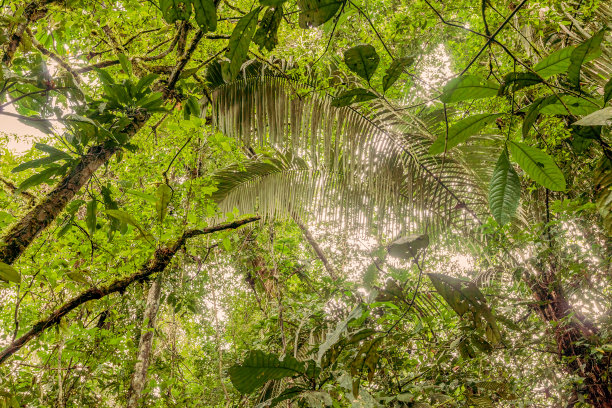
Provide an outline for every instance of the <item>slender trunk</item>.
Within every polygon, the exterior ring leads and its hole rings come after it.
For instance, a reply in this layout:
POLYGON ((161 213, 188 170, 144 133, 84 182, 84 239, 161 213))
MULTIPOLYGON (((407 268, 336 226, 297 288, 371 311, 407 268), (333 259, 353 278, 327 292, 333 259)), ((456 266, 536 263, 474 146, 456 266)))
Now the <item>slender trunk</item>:
POLYGON ((323 264, 330 277, 334 280, 337 280, 338 278, 332 266, 324 254, 322 250, 312 235, 307 228, 302 222, 295 212, 292 211, 291 214, 294 221, 298 226, 301 230, 304 236, 316 254, 323 264))
POLYGON ((135 365, 128 394, 127 408, 137 408, 147 381, 146 377, 151 355, 155 322, 160 305, 162 274, 160 274, 149 289, 143 320, 142 332, 140 337, 137 361, 135 365))
POLYGON ((185 243, 187 239, 198 236, 212 233, 223 230, 234 229, 260 219, 260 217, 249 218, 206 228, 201 230, 190 230, 186 232, 173 244, 156 250, 153 258, 149 261, 137 272, 127 277, 118 279, 107 285, 99 288, 95 287, 88 289, 70 300, 52 313, 45 319, 39 321, 27 332, 8 345, 5 349, 0 352, 0 365, 29 342, 48 328, 52 327, 59 323, 63 317, 86 302, 102 298, 116 292, 123 293, 132 283, 145 280, 151 275, 163 271, 170 262, 175 254, 185 243))
POLYGON ((608 351, 603 352, 603 355, 592 355, 591 350, 600 333, 595 325, 579 312, 573 309, 567 299, 553 272, 543 272, 538 280, 532 277, 527 277, 535 299, 538 303, 537 310, 543 319, 553 324, 554 336, 558 349, 559 356, 563 359, 563 363, 567 370, 573 374, 584 378, 584 391, 589 402, 596 408, 612 408, 612 368, 610 364, 612 357, 612 353, 608 351))

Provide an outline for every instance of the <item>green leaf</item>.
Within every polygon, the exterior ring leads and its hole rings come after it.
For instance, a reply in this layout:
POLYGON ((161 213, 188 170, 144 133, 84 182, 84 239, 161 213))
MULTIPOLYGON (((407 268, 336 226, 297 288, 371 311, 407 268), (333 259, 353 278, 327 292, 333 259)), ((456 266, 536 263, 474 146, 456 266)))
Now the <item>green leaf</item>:
POLYGON ((269 51, 272 51, 278 43, 278 29, 282 20, 283 10, 282 5, 274 8, 268 8, 265 13, 253 38, 253 42, 258 45, 260 51, 265 48, 269 51))
POLYGON ((260 4, 263 6, 275 7, 280 6, 288 0, 260 0, 260 4))
POLYGON ((589 58, 593 59, 600 55, 601 51, 600 46, 606 30, 602 29, 592 37, 575 48, 571 54, 569 67, 567 71, 570 82, 576 89, 580 89, 580 74, 583 63, 587 62, 589 58))
POLYGON ((200 28, 204 31, 213 32, 217 29, 217 13, 215 4, 214 0, 191 0, 194 8, 195 14, 195 19, 200 28))
POLYGON ((115 83, 111 75, 105 70, 98 68, 94 68, 95 72, 97 73, 100 80, 103 85, 110 86, 115 84, 115 83))
POLYGON ((297 2, 300 9, 299 20, 299 26, 304 29, 307 29, 311 27, 318 27, 334 17, 343 4, 343 0, 298 0, 297 2))
POLYGON ((537 75, 533 73, 529 72, 521 72, 517 73, 510 73, 505 76, 503 80, 502 86, 499 88, 498 95, 504 95, 524 88, 542 83, 542 79, 537 75))
POLYGON ((181 20, 185 21, 189 20, 191 13, 191 0, 160 0, 160 7, 164 19, 167 23, 171 24, 176 21, 181 20))
POLYGON ((377 98, 377 95, 370 91, 362 88, 357 88, 351 90, 345 91, 340 94, 331 101, 331 106, 337 107, 341 107, 350 105, 350 104, 362 102, 370 100, 377 98))
POLYGON ((554 75, 566 72, 570 65, 570 57, 576 46, 569 46, 557 51, 541 60, 538 64, 535 65, 533 69, 542 77, 546 79, 554 75))
POLYGON ((383 80, 383 92, 386 92, 397 80, 406 68, 410 66, 414 61, 414 57, 408 57, 404 58, 401 58, 394 60, 385 73, 383 80))
POLYGON ((233 385, 240 392, 244 394, 250 394, 270 380, 277 380, 288 377, 292 377, 305 373, 305 364, 290 356, 286 356, 281 362, 277 356, 257 350, 249 352, 242 364, 233 366, 229 368, 228 372, 233 385))
POLYGON ((478 316, 482 316, 487 323, 486 328, 487 336, 489 340, 495 343, 501 341, 501 335, 495 318, 488 307, 484 296, 473 282, 466 281, 442 274, 432 273, 427 274, 437 291, 458 315, 462 316, 469 311, 473 312, 475 325, 479 324, 478 316))
POLYGON ((117 55, 118 58, 123 71, 129 76, 133 75, 132 74, 132 65, 128 58, 122 53, 121 53, 117 55))
POLYGON ((472 100, 496 96, 498 92, 499 86, 496 84, 483 78, 468 75, 452 79, 443 87, 443 93, 440 97, 440 100, 445 103, 450 103, 468 100, 472 100))
POLYGON ((539 184, 553 191, 564 191, 566 188, 566 181, 561 171, 550 156, 541 150, 523 143, 510 141, 509 146, 512 157, 527 174, 535 181, 539 184))
POLYGON ((13 282, 18 284, 22 281, 19 273, 15 268, 10 265, 0 261, 0 279, 9 282, 13 282))
POLYGON ((352 320, 360 318, 362 316, 363 312, 361 305, 358 305, 350 312, 347 318, 337 324, 334 330, 326 335, 325 341, 320 345, 317 354, 317 361, 320 363, 323 356, 329 349, 337 343, 340 339, 341 334, 347 329, 348 325, 352 320))
POLYGON ((532 126, 540 115, 540 109, 548 105, 556 102, 558 98, 554 95, 550 95, 552 96, 538 98, 529 106, 522 125, 522 131, 523 137, 527 137, 532 126))
POLYGON ((350 48, 344 52, 344 61, 350 70, 369 82, 379 65, 380 59, 374 47, 368 44, 362 44, 350 48))
POLYGON ((18 121, 24 124, 35 128, 45 134, 52 134, 54 131, 53 126, 49 120, 44 119, 35 116, 30 118, 24 117, 19 118, 18 121))
POLYGON ((122 210, 106 209, 104 212, 108 215, 117 219, 120 221, 133 226, 140 232, 142 236, 150 242, 154 239, 151 233, 147 231, 137 222, 135 218, 128 213, 122 210))
POLYGON ((489 205, 491 212, 495 219, 500 225, 504 225, 514 216, 519 204, 521 188, 520 181, 518 175, 509 161, 508 151, 505 148, 498 160, 492 176, 489 188, 489 205))
POLYGON ((553 95, 551 99, 547 103, 542 105, 539 110, 540 114, 563 115, 569 115, 569 114, 577 116, 587 115, 599 109, 599 106, 595 102, 569 94, 560 94, 560 99, 553 95))
POLYGON ((51 179, 55 175, 63 168, 57 165, 53 165, 21 182, 18 188, 18 191, 23 191, 29 188, 45 182, 51 179))
POLYGON ((92 237, 96 230, 97 216, 97 199, 92 199, 87 205, 86 219, 86 223, 89 232, 92 237))
POLYGON ((236 25, 231 35, 228 46, 228 50, 224 56, 230 61, 222 61, 222 70, 224 79, 228 82, 235 79, 241 67, 247 56, 250 44, 255 32, 261 7, 258 7, 240 19, 236 25))
POLYGON ((152 84, 159 76, 160 75, 152 73, 146 75, 139 79, 138 83, 136 85, 136 94, 140 93, 152 84))
POLYGON ((157 217, 160 222, 163 222, 167 212, 167 208, 172 196, 172 189, 168 185, 164 184, 160 184, 156 192, 157 199, 156 203, 157 217))
POLYGON ((612 125, 612 107, 605 107, 583 118, 578 121, 573 123, 573 125, 586 126, 605 126, 612 125))
POLYGON ((457 122, 449 128, 448 134, 448 138, 444 135, 439 136, 429 149, 429 153, 433 155, 439 154, 444 152, 445 142, 447 151, 463 142, 473 135, 477 133, 485 127, 492 123, 503 114, 499 113, 495 113, 493 114, 479 114, 468 117, 457 122))
POLYGON ((391 243, 387 248, 389 255, 397 258, 408 259, 416 256, 419 250, 427 248, 429 244, 429 237, 426 233, 422 235, 411 235, 399 238, 391 243))
POLYGON ((611 98, 612 100, 612 79, 611 79, 605 84, 604 89, 604 97, 603 95, 604 106, 611 98))

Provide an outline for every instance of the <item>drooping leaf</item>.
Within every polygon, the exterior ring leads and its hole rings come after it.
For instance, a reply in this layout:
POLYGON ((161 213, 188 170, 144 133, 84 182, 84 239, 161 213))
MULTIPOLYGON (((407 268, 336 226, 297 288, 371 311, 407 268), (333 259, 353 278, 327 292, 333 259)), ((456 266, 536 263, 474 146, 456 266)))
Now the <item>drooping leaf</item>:
POLYGON ((388 247, 388 252, 391 256, 403 259, 408 259, 416 256, 419 250, 427 248, 429 244, 429 237, 426 233, 421 235, 411 235, 399 238, 391 243, 388 247))
POLYGON ((532 126, 536 121, 540 114, 540 110, 544 107, 551 104, 555 103, 559 99, 554 95, 550 95, 552 96, 537 98, 532 104, 528 106, 528 109, 524 119, 523 118, 522 131, 523 137, 527 137, 532 126))
POLYGON ((540 76, 531 72, 520 72, 514 73, 515 72, 507 74, 504 78, 503 82, 500 88, 499 87, 498 95, 504 95, 524 88, 542 83, 542 80, 540 76))
POLYGON ((191 0, 160 0, 160 8, 162 12, 163 17, 166 22, 170 24, 180 20, 185 21, 189 20, 191 13, 191 0))
POLYGON ((266 50, 271 51, 275 48, 278 42, 278 29, 282 20, 283 10, 282 6, 278 6, 274 8, 268 8, 265 13, 253 38, 253 42, 258 45, 260 51, 265 48, 266 50))
POLYGON ((445 103, 450 103, 468 100, 472 100, 496 96, 498 92, 499 86, 495 83, 479 77, 468 75, 452 79, 443 87, 443 93, 440 97, 440 100, 445 103))
POLYGON ((304 29, 307 29, 313 27, 318 27, 334 17, 342 5, 343 0, 298 0, 297 2, 300 9, 299 20, 299 26, 304 29))
POLYGON ((304 363, 297 360, 291 356, 287 356, 281 361, 276 355, 257 350, 249 352, 242 364, 233 366, 229 368, 228 372, 233 385, 241 393, 248 394, 253 392, 268 381, 273 380, 296 376, 304 373, 305 369, 304 363))
POLYGON ((325 341, 319 347, 317 354, 317 362, 320 363, 323 356, 333 345, 337 343, 340 339, 341 334, 346 330, 348 325, 351 321, 360 317, 364 313, 362 308, 359 304, 350 312, 347 318, 337 324, 335 329, 331 332, 327 334, 325 341))
POLYGON ((18 284, 22 281, 19 273, 15 268, 10 265, 0 261, 0 279, 9 282, 13 282, 18 284))
POLYGON ((163 222, 167 212, 167 208, 172 196, 172 189, 166 184, 160 184, 156 192, 157 199, 156 203, 157 217, 160 222, 163 222))
POLYGON ((404 70, 411 65, 414 61, 414 57, 407 57, 394 60, 385 73, 383 80, 383 92, 385 92, 397 81, 404 70))
POLYGON ((570 58, 570 64, 567 71, 570 82, 576 89, 580 88, 581 69, 583 64, 588 61, 588 57, 595 58, 600 55, 601 51, 600 46, 606 30, 602 29, 592 37, 587 40, 575 48, 572 52, 570 58))
POLYGON ((570 114, 578 116, 587 115, 599 109, 599 105, 595 102, 591 101, 587 99, 568 94, 561 94, 558 99, 554 94, 547 104, 539 109, 540 114, 564 115, 568 115, 570 114))
POLYGON ((504 149, 494 169, 489 188, 489 206, 492 214, 497 222, 501 225, 505 225, 514 215, 518 206, 520 197, 520 181, 518 175, 509 161, 508 151, 504 149))
POLYGON ((94 197, 87 205, 86 219, 86 223, 89 232, 92 237, 95 232, 97 220, 97 201, 94 197))
POLYGON ((604 89, 604 95, 603 97, 604 105, 610 100, 612 99, 612 78, 605 84, 604 89))
POLYGON ((106 209, 104 212, 110 216, 115 218, 122 222, 133 226, 140 232, 142 236, 150 242, 154 239, 151 233, 147 231, 137 222, 135 218, 128 213, 124 211, 120 210, 106 209))
POLYGON ((554 161, 550 156, 541 150, 523 143, 510 141, 509 146, 512 157, 527 174, 535 181, 539 184, 553 191, 564 191, 566 188, 566 182, 563 174, 554 161))
POLYGON ((369 82, 379 65, 380 59, 374 47, 368 44, 361 44, 347 49, 344 53, 344 61, 350 70, 369 82))
POLYGON ((61 171, 63 168, 55 164, 51 166, 32 176, 21 182, 18 188, 19 191, 23 191, 27 189, 40 184, 46 182, 61 171))
POLYGON ((24 124, 35 128, 45 134, 53 134, 54 130, 53 126, 50 121, 39 117, 35 117, 28 118, 24 117, 17 120, 24 124))
POLYGON ((356 88, 341 93, 336 97, 332 100, 331 105, 335 107, 340 107, 347 106, 352 104, 366 101, 371 100, 377 98, 377 95, 370 91, 366 89, 360 88, 356 88))
POLYGON ((247 56, 248 50, 256 29, 258 20, 258 16, 262 7, 257 7, 238 21, 231 35, 228 46, 228 50, 224 56, 230 61, 222 61, 222 70, 225 81, 228 81, 235 79, 241 67, 247 56))
POLYGON ((445 148, 445 142, 447 151, 458 145, 466 140, 471 136, 477 133, 488 125, 492 123, 503 114, 499 113, 494 113, 492 114, 478 114, 468 117, 457 122, 449 128, 448 134, 448 138, 444 135, 439 136, 429 149, 429 153, 433 155, 439 154, 443 152, 445 148))
POLYGON ((127 58, 125 54, 121 53, 117 55, 117 56, 123 71, 129 76, 133 75, 132 74, 132 65, 128 58, 127 58))
POLYGON ((203 31, 214 32, 217 26, 217 13, 215 4, 214 0, 191 0, 195 13, 195 19, 198 25, 203 31))
POLYGON ((494 343, 501 341, 501 335, 495 318, 488 306, 485 297, 474 283, 438 273, 429 273, 427 274, 437 291, 458 315, 462 316, 470 310, 474 316, 474 323, 478 325, 478 317, 481 316, 486 322, 486 333, 489 340, 494 343))
POLYGON ((546 79, 554 75, 566 72, 570 65, 570 57, 576 46, 568 46, 549 55, 536 64, 533 69, 542 77, 546 79))
POLYGON ((573 125, 586 126, 606 126, 612 124, 612 107, 606 107, 601 109, 586 116, 578 121, 573 123, 573 125))

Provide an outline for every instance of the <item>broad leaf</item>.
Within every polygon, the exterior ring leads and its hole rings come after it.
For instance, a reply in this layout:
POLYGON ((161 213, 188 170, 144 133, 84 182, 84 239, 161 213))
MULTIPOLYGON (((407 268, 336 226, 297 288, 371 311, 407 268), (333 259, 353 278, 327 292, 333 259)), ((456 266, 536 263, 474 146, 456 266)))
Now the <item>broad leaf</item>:
POLYGON ((15 268, 8 264, 0 262, 0 279, 9 282, 13 282, 18 284, 22 281, 19 273, 15 268))
POLYGON ((244 394, 248 394, 253 392, 268 381, 281 379, 287 377, 291 377, 304 374, 305 370, 305 364, 288 355, 281 361, 277 356, 257 350, 249 352, 242 364, 233 366, 229 368, 228 372, 233 385, 240 392, 244 394))
POLYGON ((217 15, 216 8, 214 0, 191 0, 195 13, 195 19, 198 25, 203 31, 214 32, 217 26, 217 15))
POLYGON ((560 95, 560 99, 553 95, 549 101, 547 98, 547 103, 538 110, 542 114, 565 115, 571 114, 577 116, 587 115, 599 109, 599 105, 598 104, 587 99, 568 94, 560 95))
POLYGON ((519 204, 521 184, 518 175, 509 161, 508 152, 505 148, 498 160, 492 176, 489 188, 489 204, 491 212, 497 222, 501 225, 505 225, 514 215, 519 204))
POLYGON ((133 226, 139 231, 144 238, 150 242, 154 239, 151 233, 147 231, 137 222, 135 218, 128 213, 122 210, 106 209, 105 213, 112 217, 116 218, 120 221, 133 226))
POLYGON ((430 154, 435 155, 444 152, 445 146, 447 151, 463 142, 473 135, 477 133, 488 125, 492 123, 503 114, 500 113, 496 113, 492 114, 479 114, 468 117, 457 122, 449 128, 448 134, 448 138, 444 135, 439 136, 429 149, 430 154))
POLYGON ((350 105, 350 104, 362 102, 370 100, 377 98, 377 95, 370 91, 362 88, 357 88, 343 92, 336 97, 332 100, 331 105, 335 107, 341 107, 350 105))
POLYGON ((523 137, 527 137, 532 126, 540 115, 540 110, 546 106, 554 103, 558 101, 558 98, 554 95, 550 95, 552 96, 537 98, 532 104, 528 106, 527 112, 524 119, 523 118, 522 131, 523 137))
POLYGON ((34 175, 21 182, 18 188, 19 191, 23 191, 27 189, 40 184, 48 181, 54 176, 60 172, 63 168, 55 164, 34 175))
POLYGON ((443 87, 443 93, 440 97, 440 100, 445 103, 450 103, 468 100, 472 100, 496 96, 498 92, 499 86, 496 84, 483 78, 468 75, 452 79, 443 87))
POLYGON ((127 58, 125 54, 121 53, 117 55, 117 56, 121 66, 124 73, 131 77, 132 74, 132 65, 128 58, 127 58))
POLYGON ((360 317, 364 313, 362 308, 359 304, 351 311, 348 317, 344 320, 338 323, 336 327, 332 332, 328 333, 326 337, 325 342, 320 345, 318 350, 317 357, 317 362, 320 363, 323 356, 332 346, 338 342, 342 333, 347 329, 348 325, 351 321, 360 317))
POLYGON ((297 2, 300 9, 299 20, 299 27, 306 29, 312 27, 317 27, 323 24, 335 16, 338 11, 343 4, 343 0, 298 0, 297 2))
POLYGON ((462 316, 469 311, 473 313, 474 317, 474 323, 478 325, 480 315, 486 322, 486 332, 488 340, 494 343, 501 341, 501 335, 495 318, 488 307, 484 296, 473 282, 461 280, 453 277, 435 273, 429 273, 427 274, 437 291, 458 315, 462 316))
POLYGON ((167 212, 167 208, 172 196, 172 189, 168 185, 164 184, 160 184, 156 192, 157 199, 156 203, 157 217, 160 222, 163 222, 167 212))
POLYGON ((408 259, 416 256, 419 250, 427 248, 429 245, 429 237, 426 233, 422 235, 411 235, 397 239, 390 244, 387 249, 389 254, 394 257, 404 259, 408 259))
POLYGON ((97 216, 97 201, 94 197, 87 205, 86 219, 86 223, 89 232, 92 237, 95 232, 96 228, 97 216))
POLYGON ((274 49, 278 42, 278 29, 282 20, 283 10, 282 6, 278 6, 274 8, 268 8, 265 13, 253 38, 253 42, 258 45, 260 51, 265 48, 266 50, 271 51, 274 49))
POLYGON ((561 171, 550 156, 541 150, 523 143, 510 141, 509 146, 512 157, 519 165, 534 181, 547 188, 554 191, 564 191, 566 188, 566 181, 561 171))
POLYGON ((605 126, 612 125, 612 107, 605 107, 581 119, 572 125, 587 126, 605 126))
POLYGON ((536 64, 533 69, 542 77, 545 79, 557 74, 560 74, 566 72, 570 65, 570 57, 576 46, 568 46, 568 47, 561 49, 546 57, 536 64))
POLYGON ((408 57, 404 58, 401 58, 394 60, 385 73, 383 80, 383 92, 386 92, 397 80, 406 68, 410 66, 414 61, 414 57, 408 57))
POLYGON ((222 61, 222 70, 225 81, 229 81, 235 79, 241 67, 247 56, 250 44, 255 32, 261 7, 258 7, 240 19, 236 25, 231 35, 228 46, 228 50, 224 56, 230 61, 222 61))
POLYGON ((589 57, 594 58, 600 55, 601 51, 600 46, 606 29, 602 29, 592 37, 575 48, 571 54, 570 59, 570 64, 568 70, 568 77, 571 83, 576 89, 580 89, 580 74, 583 63, 588 62, 589 57))
POLYGON ((344 61, 350 70, 369 82, 379 65, 380 59, 374 47, 368 44, 362 44, 350 48, 344 52, 344 61))
POLYGON ((612 79, 611 79, 605 84, 604 89, 604 97, 603 95, 604 106, 611 98, 612 100, 612 79))
POLYGON ((160 7, 164 20, 171 24, 176 21, 181 20, 185 21, 189 20, 191 13, 191 0, 160 0, 160 7))
POLYGON ((520 72, 518 73, 509 73, 504 77, 502 85, 499 89, 498 94, 500 95, 504 95, 524 88, 542 83, 541 77, 533 73, 529 72, 520 72))

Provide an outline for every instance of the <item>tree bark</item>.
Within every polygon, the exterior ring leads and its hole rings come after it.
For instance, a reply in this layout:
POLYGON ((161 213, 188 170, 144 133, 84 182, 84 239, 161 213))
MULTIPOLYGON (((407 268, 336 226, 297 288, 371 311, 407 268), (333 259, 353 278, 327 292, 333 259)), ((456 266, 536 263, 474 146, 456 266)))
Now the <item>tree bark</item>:
POLYGON ((127 399, 127 408, 137 408, 147 382, 146 378, 152 350, 155 321, 159 310, 161 294, 162 273, 155 280, 149 289, 143 320, 142 332, 140 337, 137 361, 135 364, 127 399))
POLYGON ((146 280, 150 275, 163 271, 170 262, 175 254, 185 243, 187 239, 197 236, 212 233, 223 230, 234 229, 260 219, 260 217, 253 217, 223 224, 199 230, 188 230, 173 244, 156 250, 152 259, 142 266, 140 270, 129 276, 116 280, 109 284, 100 288, 94 287, 89 289, 74 297, 44 319, 38 322, 27 332, 7 346, 0 354, 0 365, 12 355, 21 349, 24 345, 47 329, 56 325, 70 312, 86 302, 102 298, 116 292, 123 293, 129 286, 135 282, 146 280))
POLYGON ((316 254, 323 264, 326 270, 330 276, 334 281, 338 279, 334 269, 324 254, 322 250, 312 235, 307 228, 301 221, 299 217, 293 212, 291 214, 294 221, 298 226, 301 230, 304 236, 316 254))

